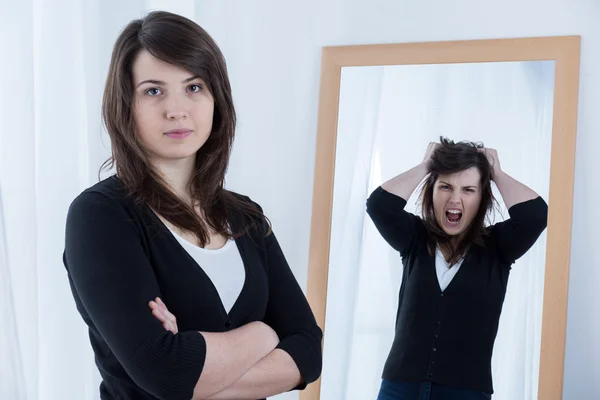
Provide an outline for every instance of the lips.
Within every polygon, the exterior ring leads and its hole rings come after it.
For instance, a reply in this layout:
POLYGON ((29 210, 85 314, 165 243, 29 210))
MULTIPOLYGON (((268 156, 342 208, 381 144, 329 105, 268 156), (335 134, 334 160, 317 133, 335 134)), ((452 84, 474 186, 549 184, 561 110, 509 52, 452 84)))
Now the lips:
POLYGON ((175 129, 165 132, 165 135, 171 138, 178 139, 182 139, 188 137, 192 132, 192 130, 186 129, 175 129))

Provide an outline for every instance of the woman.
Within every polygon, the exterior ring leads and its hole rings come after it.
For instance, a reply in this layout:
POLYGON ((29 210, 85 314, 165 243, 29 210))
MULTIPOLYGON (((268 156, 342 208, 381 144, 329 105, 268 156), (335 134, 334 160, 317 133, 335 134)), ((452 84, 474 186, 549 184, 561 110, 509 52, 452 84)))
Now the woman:
POLYGON ((511 265, 535 243, 547 225, 547 203, 532 190, 502 171, 496 151, 477 144, 465 142, 456 143, 442 138, 441 143, 430 144, 422 163, 384 183, 372 193, 367 202, 367 211, 382 236, 401 256, 404 270, 400 292, 395 337, 385 365, 378 400, 451 400, 490 399, 493 392, 491 372, 491 357, 511 265), (493 209, 492 179, 499 189, 510 216, 508 220, 485 227, 486 215, 493 209), (408 198, 427 175, 421 194, 423 218, 418 217, 404 210, 408 198))
POLYGON ((260 207, 248 198, 224 189, 224 178, 234 137, 235 115, 225 62, 221 53, 209 35, 191 20, 165 12, 154 12, 127 25, 115 43, 103 100, 103 116, 112 144, 112 163, 117 174, 87 189, 73 201, 67 216, 64 261, 77 307, 89 329, 90 340, 103 381, 100 387, 101 399, 258 399, 305 386, 320 377, 322 333, 260 207), (162 318, 168 310, 177 317, 176 325, 162 318))

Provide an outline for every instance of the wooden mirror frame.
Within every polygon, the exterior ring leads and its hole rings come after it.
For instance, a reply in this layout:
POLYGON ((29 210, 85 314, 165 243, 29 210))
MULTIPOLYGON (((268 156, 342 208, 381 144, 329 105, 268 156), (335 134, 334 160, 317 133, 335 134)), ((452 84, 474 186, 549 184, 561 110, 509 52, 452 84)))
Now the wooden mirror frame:
MULTIPOLYGON (((455 41, 325 47, 322 51, 321 77, 312 210, 307 296, 318 323, 326 336, 325 321, 332 213, 334 176, 341 71, 342 67, 429 64, 497 62, 555 60, 555 70, 548 222, 543 306, 538 398, 546 400, 562 400, 563 382, 572 218, 572 208, 580 62, 580 36, 575 36, 455 41)), ((320 378, 300 393, 300 400, 320 400, 321 379, 320 378)))

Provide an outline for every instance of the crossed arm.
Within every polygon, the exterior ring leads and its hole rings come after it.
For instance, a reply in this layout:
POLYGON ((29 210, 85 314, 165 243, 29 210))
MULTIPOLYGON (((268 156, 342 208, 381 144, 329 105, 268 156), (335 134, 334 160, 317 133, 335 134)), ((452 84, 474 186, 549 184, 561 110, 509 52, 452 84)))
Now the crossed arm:
MULTIPOLYGON (((301 384, 302 380, 299 369, 290 355, 286 352, 276 347, 279 342, 278 336, 268 325, 258 322, 246 325, 234 331, 229 339, 223 338, 223 334, 203 334, 207 342, 207 360, 205 366, 204 376, 200 378, 193 400, 233 400, 254 399, 267 397, 291 390, 301 384), (232 375, 230 371, 223 371, 225 364, 219 355, 225 354, 235 345, 231 342, 237 340, 246 340, 246 345, 258 350, 257 356, 261 359, 253 365, 238 379, 226 388, 216 393, 209 395, 202 389, 208 385, 213 386, 208 381, 214 381, 224 374, 232 375), (212 379, 206 375, 216 375, 212 379)), ((168 309, 160 297, 148 303, 153 315, 162 323, 164 328, 174 334, 178 333, 176 318, 168 309)))

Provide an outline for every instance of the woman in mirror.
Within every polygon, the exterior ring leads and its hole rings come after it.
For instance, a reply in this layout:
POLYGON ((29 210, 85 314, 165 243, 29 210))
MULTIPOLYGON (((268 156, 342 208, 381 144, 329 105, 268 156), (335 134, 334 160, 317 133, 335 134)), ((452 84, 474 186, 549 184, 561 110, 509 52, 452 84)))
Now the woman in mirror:
POLYGON ((460 400, 490 399, 493 392, 491 365, 492 352, 512 264, 531 248, 547 225, 547 204, 537 193, 502 170, 496 151, 471 142, 455 142, 443 138, 440 143, 430 143, 422 163, 384 183, 373 192, 367 201, 367 211, 381 235, 402 257, 403 279, 401 284, 394 341, 384 367, 378 400, 460 400), (510 214, 508 220, 487 226, 486 218, 493 209, 492 180, 496 185, 510 214), (420 194, 422 217, 416 216, 404 210, 410 196, 425 178, 420 194))
POLYGON ((103 101, 103 117, 112 143, 112 157, 109 164, 116 166, 116 174, 83 191, 72 203, 67 216, 64 261, 76 305, 89 330, 90 339, 103 381, 100 386, 102 400, 177 399, 259 399, 305 386, 320 377, 322 333, 261 208, 249 198, 224 189, 224 181, 234 137, 235 114, 225 61, 217 45, 201 27, 186 18, 166 12, 153 12, 142 19, 133 21, 124 28, 114 46, 103 101))

